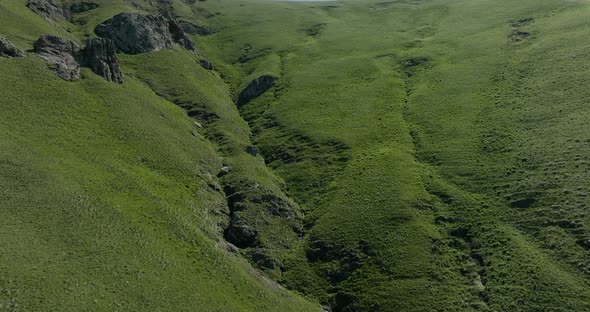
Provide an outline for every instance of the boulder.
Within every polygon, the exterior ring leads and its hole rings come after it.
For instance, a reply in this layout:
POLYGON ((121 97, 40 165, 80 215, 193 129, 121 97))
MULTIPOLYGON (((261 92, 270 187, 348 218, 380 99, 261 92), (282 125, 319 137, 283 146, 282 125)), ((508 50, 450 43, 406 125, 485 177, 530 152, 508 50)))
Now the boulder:
POLYGON ((20 57, 24 56, 24 55, 23 51, 14 46, 11 42, 9 42, 6 38, 0 37, 0 56, 3 57, 20 57))
POLYGON ((240 94, 237 103, 238 108, 244 105, 254 98, 258 97, 264 93, 272 87, 277 78, 273 76, 267 75, 263 75, 251 81, 248 85, 240 94))
POLYGON ((70 81, 75 81, 80 79, 80 66, 77 60, 77 58, 80 52, 80 47, 72 41, 53 35, 42 35, 34 44, 34 52, 41 58, 47 62, 50 68, 56 75, 65 80, 70 81))
POLYGON ((204 69, 210 70, 214 70, 214 67, 212 63, 206 60, 200 60, 199 63, 204 69))
POLYGON ((73 3, 70 7, 70 11, 73 13, 81 13, 89 11, 98 8, 99 6, 98 4, 90 2, 76 2, 78 3, 73 3))
POLYGON ((58 0, 28 0, 26 6, 34 12, 39 15, 43 17, 47 20, 71 20, 71 13, 69 7, 65 6, 58 0))
POLYGON ((249 154, 253 156, 257 156, 257 155, 259 151, 258 147, 254 146, 249 146, 246 148, 246 152, 249 154))
POLYGON ((169 26, 169 30, 173 40, 180 45, 186 49, 191 51, 195 51, 195 45, 191 38, 187 35, 181 26, 176 19, 170 17, 168 18, 169 26))
POLYGON ((158 15, 145 15, 134 13, 121 13, 102 23, 96 27, 95 32, 99 37, 108 38, 114 41, 117 48, 121 51, 128 54, 137 54, 165 49, 171 49, 175 42, 189 50, 194 50, 194 42, 189 38, 175 19, 158 15))
POLYGON ((116 47, 113 41, 109 39, 96 37, 94 38, 88 38, 84 49, 81 54, 80 61, 82 66, 91 68, 90 69, 95 73, 101 76, 106 80, 115 82, 120 84, 123 83, 123 77, 116 54, 116 47))

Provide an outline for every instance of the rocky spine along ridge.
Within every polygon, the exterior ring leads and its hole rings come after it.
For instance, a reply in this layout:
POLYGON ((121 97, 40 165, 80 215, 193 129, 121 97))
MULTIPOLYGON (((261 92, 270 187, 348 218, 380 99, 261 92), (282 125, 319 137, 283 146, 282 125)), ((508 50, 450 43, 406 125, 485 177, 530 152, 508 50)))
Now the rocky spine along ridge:
POLYGON ((174 18, 157 15, 145 15, 134 13, 121 13, 95 27, 95 33, 100 37, 111 39, 119 50, 127 54, 138 54, 165 49, 169 49, 173 48, 175 42, 187 49, 193 51, 195 47, 194 43, 174 18))

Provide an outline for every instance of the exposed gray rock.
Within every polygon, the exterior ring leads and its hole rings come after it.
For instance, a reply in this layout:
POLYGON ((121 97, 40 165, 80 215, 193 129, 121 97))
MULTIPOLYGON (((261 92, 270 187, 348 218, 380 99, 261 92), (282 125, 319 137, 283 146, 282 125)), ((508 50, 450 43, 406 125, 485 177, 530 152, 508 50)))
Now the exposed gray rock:
POLYGON ((257 156, 257 155, 259 151, 258 147, 254 146, 249 146, 246 148, 246 152, 253 156, 257 156))
POLYGON ((183 47, 188 50, 195 51, 195 45, 191 38, 186 34, 181 26, 176 19, 170 17, 168 18, 169 26, 169 30, 173 40, 177 43, 183 47))
POLYGON ((214 67, 212 63, 206 60, 200 60, 199 63, 204 69, 210 70, 214 70, 214 67))
POLYGON ((98 4, 90 2, 76 2, 78 3, 73 3, 70 7, 70 11, 73 13, 81 13, 89 11, 98 8, 99 6, 98 4))
POLYGON ((34 52, 41 58, 47 62, 50 68, 56 75, 65 80, 70 81, 75 81, 80 79, 80 66, 77 60, 80 50, 79 46, 72 41, 53 35, 42 35, 34 44, 34 52))
POLYGON ((95 32, 99 37, 108 38, 113 40, 118 49, 125 53, 132 54, 137 54, 169 48, 173 46, 173 41, 168 28, 168 21, 162 16, 148 15, 144 15, 133 13, 121 13, 102 23, 96 27, 95 32))
POLYGON ((123 77, 116 54, 116 48, 114 43, 112 40, 104 38, 88 38, 86 41, 86 45, 83 51, 82 50, 80 61, 82 66, 88 67, 95 73, 101 76, 106 80, 115 82, 120 84, 123 83, 123 77))
POLYGON ((144 15, 133 13, 121 13, 95 27, 95 33, 100 37, 112 39, 119 50, 128 54, 138 54, 153 51, 172 48, 175 42, 187 49, 194 50, 194 44, 190 38, 185 34, 182 28, 176 20, 159 15, 144 15))
POLYGON ((258 234, 257 230, 248 225, 241 221, 241 219, 238 214, 234 214, 230 223, 230 225, 226 231, 225 236, 228 241, 234 245, 240 248, 252 247, 256 245, 258 234))
POLYGON ((0 37, 0 56, 5 57, 20 57, 24 56, 24 55, 23 51, 14 46, 14 45, 5 38, 4 37, 0 37))
POLYGON ((65 6, 58 0, 28 0, 26 5, 30 9, 37 14, 43 17, 48 21, 53 20, 71 20, 71 13, 69 7, 65 6))
POLYGON ((237 106, 240 107, 244 105, 253 99, 261 95, 271 88, 278 77, 267 75, 263 75, 251 81, 248 85, 240 94, 237 102, 237 106))

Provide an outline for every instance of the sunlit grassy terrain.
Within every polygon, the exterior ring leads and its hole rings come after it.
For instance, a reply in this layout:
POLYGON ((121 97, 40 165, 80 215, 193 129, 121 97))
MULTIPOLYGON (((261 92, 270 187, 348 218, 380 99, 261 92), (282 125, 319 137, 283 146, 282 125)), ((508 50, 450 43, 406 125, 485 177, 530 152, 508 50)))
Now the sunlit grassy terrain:
POLYGON ((223 14, 210 20, 221 32, 201 40, 208 53, 229 66, 221 69, 235 86, 246 76, 274 62, 280 64, 280 80, 274 90, 241 109, 257 133, 254 138, 272 161, 269 165, 287 180, 292 196, 307 208, 309 230, 300 252, 295 252, 283 276, 285 284, 331 304, 336 310, 355 311, 564 310, 589 310, 588 206, 589 138, 587 95, 588 3, 579 1, 345 1, 321 3, 295 3, 264 1, 243 1, 238 8, 230 1, 206 2, 205 7, 223 14), (325 156, 350 154, 344 164, 325 156), (275 161, 275 154, 284 154, 287 149, 293 159, 275 161), (243 64, 238 60, 246 52, 255 59, 243 64))
MULTIPOLYGON (((589 90, 590 2, 561 0, 400 0, 394 1, 352 0, 327 1, 213 0, 192 3, 176 0, 171 4, 178 19, 211 28, 210 36, 194 35, 199 57, 179 49, 133 56, 119 55, 127 81, 122 85, 110 84, 86 69, 80 82, 67 83, 50 74, 41 60, 30 54, 21 59, 0 59, 0 250, 0 310, 319 311, 319 303, 336 311, 590 311, 590 126, 589 90), (260 221, 262 246, 279 265, 266 271, 252 256, 256 249, 243 249, 239 255, 222 249, 227 202, 218 185, 248 178, 257 189, 271 190, 298 203, 304 214, 302 235, 298 238, 255 208, 246 217, 260 221), (233 103, 251 80, 262 75, 279 77, 272 89, 238 109, 233 103), (219 119, 202 129, 185 113, 196 107, 219 119), (208 72, 197 63, 201 57, 212 62, 217 70, 208 72), (233 169, 221 182, 216 175, 224 164, 233 169), (252 143, 261 150, 256 158, 244 152, 252 143), (288 291, 268 280, 276 278, 288 291)), ((49 23, 25 8, 24 1, 10 0, 0 3, 0 34, 27 50, 41 33, 55 33, 81 42, 102 21, 119 12, 146 12, 152 10, 150 1, 98 1, 99 9, 75 15, 72 22, 49 23)))

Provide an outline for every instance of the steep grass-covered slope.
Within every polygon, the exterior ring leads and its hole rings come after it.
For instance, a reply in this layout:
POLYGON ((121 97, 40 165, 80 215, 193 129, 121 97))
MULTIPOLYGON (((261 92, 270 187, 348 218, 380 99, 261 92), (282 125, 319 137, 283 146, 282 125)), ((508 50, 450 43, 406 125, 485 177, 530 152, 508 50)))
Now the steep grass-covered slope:
MULTIPOLYGON (((222 155, 219 145, 206 139, 206 127, 188 116, 185 110, 156 94, 154 90, 163 91, 158 79, 192 92, 192 100, 202 105, 214 106, 226 125, 219 125, 220 131, 242 134, 242 145, 248 142, 248 126, 240 117, 221 78, 199 66, 195 56, 184 50, 155 52, 136 56, 120 55, 125 81, 122 85, 106 81, 86 68, 82 70, 82 80, 75 82, 63 81, 49 71, 42 60, 29 52, 24 58, 0 58, 0 242, 0 310, 17 311, 98 311, 243 311, 291 311, 320 310, 319 306, 290 293, 259 274, 241 257, 226 250, 222 237, 229 218, 226 199, 216 176, 223 164, 241 155, 222 155), (152 78, 153 65, 171 69, 170 77, 164 71, 152 78)), ((29 49, 39 35, 49 33, 80 40, 77 34, 87 31, 66 21, 48 22, 26 9, 24 1, 6 1, 1 3, 0 35, 7 37, 23 49, 29 49), (68 34, 61 24, 71 28, 73 34, 68 34)), ((129 7, 122 2, 103 1, 99 12, 86 12, 89 20, 100 20, 129 7)), ((244 170, 256 171, 257 159, 247 154, 244 170)), ((258 176, 273 176, 263 170, 258 176)))
POLYGON ((336 311, 445 311, 480 310, 503 311, 521 310, 590 311, 588 228, 589 160, 588 93, 588 3, 584 1, 377 1, 296 2, 241 1, 239 6, 226 0, 203 3, 212 12, 222 12, 208 21, 221 32, 202 40, 202 46, 228 67, 219 67, 238 90, 241 78, 272 63, 279 79, 271 91, 241 108, 269 165, 288 182, 289 193, 308 210, 306 239, 287 263, 283 283, 330 304, 336 311))
POLYGON ((196 42, 197 54, 180 47, 135 55, 118 54, 126 82, 119 86, 83 68, 81 81, 64 82, 51 73, 43 61, 30 52, 23 58, 0 58, 0 310, 41 310, 318 311, 321 304, 334 311, 590 311, 590 255, 589 210, 590 146, 588 75, 590 5, 587 1, 557 0, 406 0, 395 1, 347 0, 321 2, 257 0, 157 1, 95 1, 97 8, 73 15, 71 20, 47 20, 30 11, 21 0, 0 2, 0 35, 26 50, 41 34, 50 33, 79 42, 94 34, 95 26, 121 12, 162 13, 176 17, 196 42))

